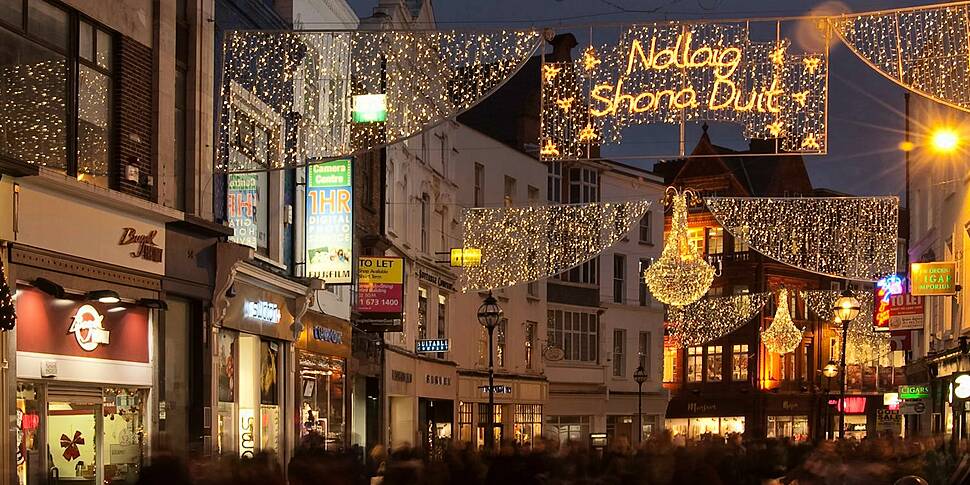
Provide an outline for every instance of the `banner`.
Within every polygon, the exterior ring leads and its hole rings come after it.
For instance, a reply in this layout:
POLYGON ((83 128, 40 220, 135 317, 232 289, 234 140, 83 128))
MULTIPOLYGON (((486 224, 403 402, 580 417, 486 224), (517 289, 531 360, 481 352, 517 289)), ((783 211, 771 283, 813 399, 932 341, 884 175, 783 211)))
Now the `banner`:
POLYGON ((353 241, 352 234, 353 223, 352 210, 352 160, 342 159, 310 166, 308 169, 306 191, 306 223, 305 248, 306 276, 323 280, 328 284, 348 284, 352 282, 353 241))
POLYGON ((228 176, 227 207, 227 217, 229 225, 234 231, 234 235, 229 238, 231 241, 254 248, 267 246, 266 219, 267 214, 265 197, 260 196, 261 181, 267 174, 252 174, 232 174, 228 176))
POLYGON ((394 257, 360 257, 358 261, 358 293, 357 312, 365 313, 401 314, 403 310, 403 269, 404 263, 402 258, 394 257))

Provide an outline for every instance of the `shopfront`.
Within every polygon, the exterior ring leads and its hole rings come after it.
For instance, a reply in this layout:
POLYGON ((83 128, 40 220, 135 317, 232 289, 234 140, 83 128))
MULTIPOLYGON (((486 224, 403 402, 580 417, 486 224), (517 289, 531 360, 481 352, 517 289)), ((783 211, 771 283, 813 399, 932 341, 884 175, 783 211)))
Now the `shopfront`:
POLYGON ((348 445, 348 397, 347 360, 351 351, 352 328, 348 322, 335 317, 314 312, 308 312, 302 317, 303 329, 296 343, 297 351, 296 359, 297 367, 296 411, 301 420, 297 432, 300 437, 315 431, 326 437, 327 449, 337 449, 348 445))
POLYGON ((276 453, 284 461, 288 446, 286 401, 287 377, 293 369, 287 363, 292 361, 293 320, 288 297, 280 292, 258 285, 257 280, 242 277, 235 279, 228 308, 220 326, 215 333, 216 363, 213 367, 217 399, 215 451, 220 454, 237 454, 241 457, 250 457, 260 452, 276 453))
POLYGON ((785 438, 797 441, 808 441, 811 436, 809 424, 812 405, 812 400, 810 396, 786 395, 775 396, 767 395, 765 408, 767 416, 766 437, 771 438, 785 438))
POLYGON ((457 386, 456 366, 452 362, 419 356, 389 347, 385 356, 385 380, 387 392, 387 410, 390 436, 389 441, 392 447, 404 444, 417 445, 429 450, 454 439, 457 386))
POLYGON ((698 439, 705 435, 716 435, 724 437, 733 434, 744 434, 750 426, 754 411, 750 399, 746 402, 738 399, 675 399, 670 401, 664 422, 666 429, 670 431, 675 438, 688 439, 698 439))
POLYGON ((146 307, 124 300, 108 303, 77 294, 69 293, 56 298, 35 287, 23 285, 17 289, 17 373, 16 410, 18 431, 17 472, 21 484, 63 483, 134 483, 141 467, 147 459, 152 422, 150 416, 154 371, 151 343, 153 313, 146 307))
MULTIPOLYGON (((521 444, 530 443, 542 435, 544 414, 543 402, 548 390, 548 385, 544 378, 519 375, 513 376, 499 374, 494 380, 494 434, 496 443, 506 440, 511 440, 521 444)), ((479 371, 461 371, 459 375, 458 431, 455 439, 475 444, 483 448, 488 427, 488 403, 489 393, 487 373, 479 371)))

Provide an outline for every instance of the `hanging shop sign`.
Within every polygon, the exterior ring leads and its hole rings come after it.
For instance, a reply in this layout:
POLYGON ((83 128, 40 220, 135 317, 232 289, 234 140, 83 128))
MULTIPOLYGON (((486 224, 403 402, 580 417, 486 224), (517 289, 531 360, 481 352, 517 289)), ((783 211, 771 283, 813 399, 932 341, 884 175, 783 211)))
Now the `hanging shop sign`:
POLYGON ((102 359, 144 363, 149 363, 149 343, 148 310, 143 307, 131 306, 119 311, 108 311, 118 307, 95 302, 81 301, 65 304, 65 300, 56 300, 41 291, 28 287, 20 287, 16 300, 17 326, 17 350, 21 352, 102 359))
POLYGON ((448 339, 419 339, 415 341, 415 353, 426 353, 449 352, 450 342, 448 339))
POLYGON ((889 330, 895 331, 912 330, 922 330, 924 327, 925 316, 924 309, 924 298, 919 296, 914 296, 910 294, 893 295, 890 299, 889 316, 888 322, 889 324, 889 330))
MULTIPOLYGON (((593 148, 620 141, 623 129, 634 125, 712 120, 741 124, 748 139, 779 139, 778 152, 825 153, 826 147, 827 53, 797 53, 786 38, 761 43, 750 40, 751 23, 707 23, 670 22, 632 26, 622 33, 617 45, 587 46, 576 60, 569 62, 544 62, 542 68, 540 158, 546 160, 589 158, 598 153, 593 148)), ((772 22, 771 27, 780 29, 780 22, 772 22)))
POLYGON ((885 277, 877 281, 873 299, 875 307, 873 313, 873 322, 874 326, 877 331, 886 331, 891 330, 891 300, 894 296, 903 294, 903 279, 898 275, 893 274, 885 277))
POLYGON ((352 119, 354 123, 364 123, 385 122, 387 118, 387 100, 385 94, 366 94, 352 96, 352 119))
POLYGON ((349 284, 352 280, 353 243, 352 232, 353 223, 352 200, 352 160, 343 159, 313 165, 308 168, 306 191, 306 248, 305 256, 307 277, 318 278, 329 284, 349 284))
POLYGON ((933 296, 956 295, 955 280, 956 265, 954 261, 945 261, 942 262, 911 263, 910 269, 911 291, 910 293, 915 296, 933 296))
POLYGON ((266 194, 259 193, 266 188, 266 174, 249 173, 251 174, 232 174, 228 176, 227 205, 227 218, 229 227, 234 230, 234 234, 229 239, 236 243, 254 248, 266 247, 267 243, 268 212, 266 194))
POLYGON ((294 321, 287 298, 281 294, 272 291, 257 287, 237 279, 233 286, 235 294, 230 300, 222 325, 249 333, 293 341, 293 334, 291 327, 294 321))
POLYGON ((957 374, 953 379, 948 388, 948 402, 952 403, 956 399, 965 399, 970 398, 970 374, 957 374))
POLYGON ((358 287, 357 312, 364 313, 396 314, 398 318, 403 311, 404 260, 398 257, 359 257, 358 262, 358 287))
POLYGON ((479 266, 481 262, 481 249, 475 248, 452 248, 450 252, 450 267, 464 267, 479 266))

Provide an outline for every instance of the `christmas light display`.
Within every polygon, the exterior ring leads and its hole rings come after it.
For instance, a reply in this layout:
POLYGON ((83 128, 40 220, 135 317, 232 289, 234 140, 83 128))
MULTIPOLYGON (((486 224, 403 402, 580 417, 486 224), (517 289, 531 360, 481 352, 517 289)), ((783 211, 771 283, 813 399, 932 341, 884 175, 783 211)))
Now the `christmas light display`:
POLYGON ((838 16, 828 20, 836 34, 855 54, 872 68, 905 88, 955 108, 970 112, 970 41, 968 37, 970 6, 967 2, 960 2, 838 16))
MULTIPOLYGON (((856 364, 863 364, 870 363, 890 352, 891 335, 887 332, 876 331, 873 325, 873 293, 868 291, 856 292, 856 297, 860 303, 860 311, 856 318, 850 323, 847 339, 847 363, 856 364)), ((809 309, 821 320, 832 322, 832 328, 841 343, 842 327, 841 322, 834 322, 833 308, 841 293, 837 290, 809 290, 801 293, 809 309)))
POLYGON ((683 307, 668 307, 667 318, 669 333, 676 345, 683 347, 702 345, 731 333, 750 321, 753 316, 763 308, 772 294, 764 291, 764 293, 747 293, 726 297, 715 297, 702 299, 683 307))
POLYGON ((750 23, 666 22, 631 26, 622 32, 617 45, 587 46, 579 58, 571 62, 552 62, 543 64, 540 146, 545 147, 539 155, 545 160, 591 158, 594 147, 620 141, 623 129, 635 125, 653 123, 674 123, 707 120, 742 124, 746 138, 780 138, 780 150, 807 153, 825 153, 826 147, 827 53, 793 53, 788 41, 779 37, 771 42, 750 41, 750 23))
POLYGON ((469 209, 463 210, 463 248, 481 250, 481 260, 477 266, 464 266, 460 284, 463 291, 487 290, 511 286, 553 276, 584 262, 592 258, 627 234, 639 221, 651 205, 649 200, 621 203, 603 202, 599 203, 469 209))
POLYGON ((396 31, 269 32, 263 31, 237 31, 226 35, 225 48, 220 141, 222 158, 218 169, 229 172, 261 171, 294 167, 355 154, 409 138, 467 109, 498 88, 520 68, 540 43, 540 32, 534 30, 482 32, 396 31), (296 141, 284 143, 282 139, 292 133, 296 141))
POLYGON ((0 331, 6 331, 13 330, 16 325, 16 315, 14 303, 12 297, 12 293, 7 280, 3 263, 0 260, 0 331))
POLYGON ((839 278, 873 282, 895 271, 898 239, 898 197, 777 198, 730 198, 708 197, 704 200, 711 213, 726 230, 758 252, 779 262, 807 271, 839 278))
POLYGON ((762 343, 768 351, 780 354, 785 354, 793 352, 801 342, 803 338, 803 332, 795 326, 789 311, 788 289, 781 288, 778 293, 777 307, 772 321, 768 328, 761 330, 761 337, 762 343))
POLYGON ((714 278, 715 269, 695 251, 691 250, 687 237, 688 197, 695 204, 700 202, 690 189, 679 192, 674 187, 668 187, 665 200, 672 205, 671 228, 666 237, 661 257, 650 265, 644 276, 651 293, 656 299, 668 305, 685 306, 698 300, 707 292, 714 278))

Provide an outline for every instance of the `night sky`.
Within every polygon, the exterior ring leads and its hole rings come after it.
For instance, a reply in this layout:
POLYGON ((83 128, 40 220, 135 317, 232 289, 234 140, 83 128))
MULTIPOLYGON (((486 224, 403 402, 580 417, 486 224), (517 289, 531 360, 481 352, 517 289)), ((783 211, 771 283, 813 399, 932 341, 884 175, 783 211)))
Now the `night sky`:
MULTIPOLYGON (((903 89, 869 68, 837 41, 830 50, 829 105, 829 155, 804 157, 814 185, 859 195, 902 194, 904 183, 903 157, 897 146, 902 139, 903 121, 903 89)), ((724 18, 731 19, 804 15, 816 8, 838 9, 857 12, 933 3, 925 0, 849 0, 833 7, 818 1, 744 0, 439 0, 433 2, 438 28, 479 28, 488 29, 505 28, 550 27, 558 32, 574 32, 582 45, 589 36, 589 25, 599 25, 594 33, 618 29, 604 25, 640 21, 703 18, 724 18)), ((677 129, 655 128, 650 133, 627 137, 627 143, 603 150, 604 156, 623 157, 658 153, 677 155, 677 129)), ((716 126, 710 129, 713 143, 737 149, 745 149, 738 127, 716 126)), ((377 0, 348 0, 360 17, 370 16, 377 0)), ((691 150, 701 132, 699 126, 689 126, 687 133, 687 152, 691 150)), ((649 168, 654 160, 624 160, 629 163, 649 168)), ((793 51, 798 51, 799 41, 793 37, 793 51)), ((610 40, 595 38, 597 44, 610 40)))

